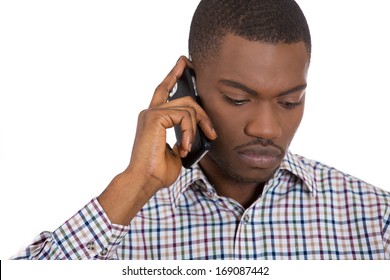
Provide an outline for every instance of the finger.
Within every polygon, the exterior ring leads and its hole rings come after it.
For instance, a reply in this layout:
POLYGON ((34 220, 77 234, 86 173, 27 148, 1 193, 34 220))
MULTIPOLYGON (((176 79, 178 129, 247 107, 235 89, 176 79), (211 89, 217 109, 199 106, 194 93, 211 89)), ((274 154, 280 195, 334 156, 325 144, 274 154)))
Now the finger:
MULTIPOLYGON (((177 143, 181 156, 186 153, 188 153, 190 149, 195 135, 196 127, 196 115, 195 111, 188 108, 174 108, 162 109, 149 109, 147 113, 148 116, 144 116, 144 120, 148 123, 155 125, 160 126, 165 130, 173 127, 176 125, 180 126, 182 137, 181 142, 177 143)), ((151 127, 150 129, 154 130, 155 128, 151 127)))
POLYGON ((197 115, 197 111, 195 110, 204 110, 194 101, 192 102, 193 99, 190 97, 185 97, 180 99, 190 99, 186 103, 185 100, 180 100, 177 104, 173 102, 171 102, 171 104, 166 103, 163 105, 158 108, 164 109, 173 110, 175 110, 188 111, 190 114, 193 127, 194 137, 197 127, 198 122, 197 115))
POLYGON ((171 148, 167 143, 167 150, 166 155, 172 159, 173 159, 172 162, 175 166, 169 166, 175 170, 180 170, 182 165, 181 158, 177 145, 175 145, 171 148))
POLYGON ((173 100, 160 106, 160 108, 179 109, 183 110, 191 108, 191 111, 195 113, 193 120, 195 122, 194 126, 199 125, 202 130, 207 138, 214 141, 217 137, 217 135, 210 119, 207 114, 201 106, 191 97, 184 97, 177 99, 173 100))
POLYGON ((184 57, 180 57, 176 64, 170 72, 162 82, 163 83, 159 84, 155 91, 151 101, 150 104, 149 108, 152 108, 162 104, 166 103, 167 100, 170 92, 176 83, 177 81, 181 76, 187 64, 188 60, 184 57))

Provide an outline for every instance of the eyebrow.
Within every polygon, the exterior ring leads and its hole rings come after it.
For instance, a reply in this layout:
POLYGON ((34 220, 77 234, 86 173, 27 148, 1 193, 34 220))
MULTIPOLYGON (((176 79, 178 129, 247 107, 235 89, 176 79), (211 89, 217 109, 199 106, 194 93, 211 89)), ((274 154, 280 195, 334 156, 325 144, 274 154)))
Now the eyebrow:
MULTIPOLYGON (((257 96, 258 94, 259 93, 254 90, 241 83, 235 81, 224 79, 222 79, 218 82, 233 88, 239 89, 253 96, 257 96)), ((308 84, 302 84, 290 89, 283 91, 278 94, 278 97, 280 97, 299 91, 306 89, 307 85, 308 84)))

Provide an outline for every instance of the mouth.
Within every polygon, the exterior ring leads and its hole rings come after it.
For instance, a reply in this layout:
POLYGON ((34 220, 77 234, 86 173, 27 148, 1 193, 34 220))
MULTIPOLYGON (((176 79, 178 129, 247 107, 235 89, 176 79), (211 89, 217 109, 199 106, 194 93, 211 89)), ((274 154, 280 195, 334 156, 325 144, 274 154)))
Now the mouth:
POLYGON ((271 146, 254 145, 237 150, 237 153, 240 159, 246 164, 252 167, 263 169, 269 169, 274 168, 279 165, 281 161, 283 156, 283 152, 279 148, 271 146))

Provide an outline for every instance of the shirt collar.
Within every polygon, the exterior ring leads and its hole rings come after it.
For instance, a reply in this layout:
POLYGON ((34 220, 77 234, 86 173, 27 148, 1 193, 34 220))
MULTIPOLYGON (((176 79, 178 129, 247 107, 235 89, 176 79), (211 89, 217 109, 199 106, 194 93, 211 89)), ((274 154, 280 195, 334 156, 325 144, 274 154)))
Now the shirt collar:
MULTIPOLYGON (((182 195, 190 186, 195 185, 204 191, 209 195, 212 195, 216 193, 215 189, 209 182, 207 178, 197 163, 192 168, 188 169, 183 168, 181 173, 179 177, 173 185, 169 188, 169 195, 171 202, 174 207, 178 207, 177 206, 182 195)), ((317 188, 314 179, 304 162, 304 158, 300 156, 292 154, 289 150, 285 156, 279 168, 275 173, 275 177, 283 175, 278 175, 280 171, 284 170, 288 171, 299 178, 303 181, 304 185, 309 191, 312 197, 315 197, 317 193, 317 188)))
POLYGON ((179 203, 179 201, 185 191, 191 186, 197 186, 202 189, 206 192, 210 194, 215 193, 215 189, 213 187, 209 182, 207 178, 197 163, 193 167, 188 169, 182 168, 182 172, 176 181, 172 186, 168 188, 169 190, 169 195, 172 205, 176 208, 179 203))
POLYGON ((302 180, 305 186, 310 192, 312 197, 315 197, 317 193, 317 187, 314 179, 312 173, 309 169, 308 171, 308 165, 305 164, 306 159, 298 155, 292 154, 289 150, 286 154, 284 159, 279 169, 280 170, 286 170, 290 172, 302 180))

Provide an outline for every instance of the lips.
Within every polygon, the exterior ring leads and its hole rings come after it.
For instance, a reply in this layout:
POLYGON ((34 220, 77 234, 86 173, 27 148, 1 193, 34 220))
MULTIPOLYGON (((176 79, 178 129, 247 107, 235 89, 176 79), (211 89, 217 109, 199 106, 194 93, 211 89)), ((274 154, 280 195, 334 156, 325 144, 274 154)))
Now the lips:
POLYGON ((240 159, 245 162, 245 164, 249 165, 256 168, 266 169, 271 168, 275 168, 279 164, 281 160, 283 155, 283 151, 277 147, 273 146, 265 146, 259 144, 253 145, 242 147, 236 150, 237 153, 240 159))

